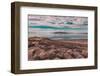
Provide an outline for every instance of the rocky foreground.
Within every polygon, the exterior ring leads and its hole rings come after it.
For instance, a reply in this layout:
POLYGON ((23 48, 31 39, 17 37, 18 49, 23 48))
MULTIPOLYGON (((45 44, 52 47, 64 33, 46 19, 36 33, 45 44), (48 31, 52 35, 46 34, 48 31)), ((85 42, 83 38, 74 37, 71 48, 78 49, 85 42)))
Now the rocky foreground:
POLYGON ((87 40, 51 40, 47 38, 33 37, 32 37, 28 39, 28 60, 45 60, 52 59, 50 60, 57 59, 73 59, 86 58, 88 57, 88 53, 87 46, 88 48, 87 44, 87 40))

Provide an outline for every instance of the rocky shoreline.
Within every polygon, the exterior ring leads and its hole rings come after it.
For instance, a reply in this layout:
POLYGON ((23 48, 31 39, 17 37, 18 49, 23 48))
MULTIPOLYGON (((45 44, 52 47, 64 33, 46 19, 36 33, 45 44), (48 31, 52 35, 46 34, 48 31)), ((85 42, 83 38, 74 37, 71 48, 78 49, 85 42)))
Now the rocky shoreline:
POLYGON ((50 59, 48 60, 61 59, 73 59, 86 58, 88 57, 88 53, 87 46, 88 48, 87 44, 87 40, 51 40, 47 38, 35 37, 32 37, 28 38, 28 60, 46 60, 50 59))

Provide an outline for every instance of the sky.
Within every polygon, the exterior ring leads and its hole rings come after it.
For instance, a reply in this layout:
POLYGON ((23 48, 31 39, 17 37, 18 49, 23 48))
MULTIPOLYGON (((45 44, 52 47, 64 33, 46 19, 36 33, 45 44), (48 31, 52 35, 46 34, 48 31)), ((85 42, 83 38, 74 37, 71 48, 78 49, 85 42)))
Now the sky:
POLYGON ((36 25, 43 25, 54 26, 59 27, 66 26, 79 27, 81 27, 76 25, 81 25, 88 24, 88 18, 86 17, 82 17, 68 16, 55 16, 51 15, 53 16, 47 15, 30 15, 32 14, 28 15, 29 25, 29 26, 36 25), (75 24, 73 26, 69 24, 75 24))

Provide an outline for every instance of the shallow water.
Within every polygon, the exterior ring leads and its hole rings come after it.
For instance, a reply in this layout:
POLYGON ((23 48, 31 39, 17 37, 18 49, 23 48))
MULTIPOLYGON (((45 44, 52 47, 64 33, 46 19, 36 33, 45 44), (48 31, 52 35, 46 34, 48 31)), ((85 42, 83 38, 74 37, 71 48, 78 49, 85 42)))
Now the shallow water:
POLYGON ((56 39, 54 40, 59 39, 87 39, 88 34, 86 33, 88 32, 87 25, 67 25, 71 27, 64 26, 62 27, 60 26, 59 28, 57 25, 57 27, 42 25, 36 25, 38 26, 35 25, 33 26, 29 26, 28 31, 28 36, 31 37, 46 37, 52 39, 56 39), (78 27, 73 27, 73 26, 77 26, 78 27))

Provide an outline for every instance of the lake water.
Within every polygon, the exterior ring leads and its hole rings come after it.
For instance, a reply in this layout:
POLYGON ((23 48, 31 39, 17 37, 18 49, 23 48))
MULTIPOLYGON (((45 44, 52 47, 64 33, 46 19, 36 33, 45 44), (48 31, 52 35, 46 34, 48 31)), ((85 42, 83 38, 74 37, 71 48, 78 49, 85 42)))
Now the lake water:
POLYGON ((75 25, 72 25, 69 27, 64 26, 66 27, 62 26, 64 27, 54 27, 41 25, 37 26, 33 25, 35 26, 29 26, 28 31, 29 38, 30 37, 46 37, 52 39, 58 40, 59 39, 87 39, 88 36, 87 31, 88 33, 87 25, 79 25, 75 27, 72 27, 75 25))

